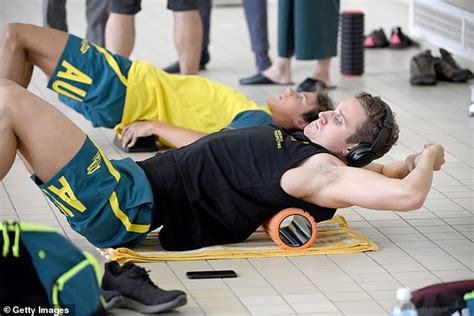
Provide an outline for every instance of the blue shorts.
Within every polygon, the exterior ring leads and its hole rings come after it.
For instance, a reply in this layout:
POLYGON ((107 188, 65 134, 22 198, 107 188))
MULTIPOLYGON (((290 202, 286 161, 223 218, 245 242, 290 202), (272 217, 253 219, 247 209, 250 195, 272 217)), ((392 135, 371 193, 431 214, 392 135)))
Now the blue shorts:
POLYGON ((119 160, 109 160, 95 143, 87 138, 80 150, 59 172, 45 184, 35 174, 31 177, 39 187, 67 218, 71 227, 80 234, 84 236, 96 247, 115 247, 137 243, 143 240, 151 228, 153 196, 149 182, 143 170, 130 158, 119 160))
POLYGON ((113 128, 121 122, 125 101, 128 71, 131 65, 131 61, 121 56, 112 54, 103 48, 73 35, 70 35, 55 70, 48 83, 48 87, 58 93, 60 101, 80 113, 91 122, 94 127, 102 127, 113 128))

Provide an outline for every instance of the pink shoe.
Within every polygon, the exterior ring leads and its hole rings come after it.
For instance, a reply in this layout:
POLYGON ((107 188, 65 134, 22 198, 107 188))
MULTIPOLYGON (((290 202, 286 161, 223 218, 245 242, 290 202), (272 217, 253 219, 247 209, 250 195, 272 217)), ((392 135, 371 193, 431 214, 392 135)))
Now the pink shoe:
POLYGON ((367 48, 381 48, 386 47, 390 44, 389 43, 385 34, 385 33, 381 27, 380 29, 376 30, 375 30, 365 37, 364 42, 364 47, 367 48))
POLYGON ((413 46, 418 46, 418 43, 417 43, 411 39, 405 34, 402 32, 401 27, 394 27, 392 30, 389 42, 389 47, 395 49, 400 49, 407 48, 413 46))

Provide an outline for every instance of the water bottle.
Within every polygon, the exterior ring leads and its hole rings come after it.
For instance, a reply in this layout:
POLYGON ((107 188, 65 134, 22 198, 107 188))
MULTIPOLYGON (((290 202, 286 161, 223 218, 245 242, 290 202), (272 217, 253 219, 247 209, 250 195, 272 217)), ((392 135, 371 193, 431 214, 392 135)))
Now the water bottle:
POLYGON ((411 294, 410 289, 406 288, 399 288, 397 291, 397 298, 398 302, 397 303, 392 309, 390 316, 418 316, 418 314, 416 308, 412 302, 411 301, 411 294))

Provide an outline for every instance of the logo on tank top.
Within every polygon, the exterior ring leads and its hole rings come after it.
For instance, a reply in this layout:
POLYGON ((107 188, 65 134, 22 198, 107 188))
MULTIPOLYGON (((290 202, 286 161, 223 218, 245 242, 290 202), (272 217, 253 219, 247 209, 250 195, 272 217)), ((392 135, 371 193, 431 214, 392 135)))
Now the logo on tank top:
POLYGON ((281 131, 282 130, 275 130, 274 133, 277 149, 281 149, 282 147, 283 141, 284 143, 283 135, 281 131))
POLYGON ((303 144, 310 144, 310 142, 302 140, 297 139, 294 137, 290 135, 290 140, 294 142, 298 142, 298 141, 302 143, 303 144))

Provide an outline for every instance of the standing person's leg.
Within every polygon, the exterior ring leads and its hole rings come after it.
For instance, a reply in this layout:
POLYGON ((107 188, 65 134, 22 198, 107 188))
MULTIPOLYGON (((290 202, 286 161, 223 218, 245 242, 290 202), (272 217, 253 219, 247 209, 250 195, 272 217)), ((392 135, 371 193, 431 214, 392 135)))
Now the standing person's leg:
POLYGON ((201 0, 198 8, 200 17, 202 21, 203 27, 203 39, 199 66, 199 70, 204 70, 206 64, 210 61, 210 57, 208 48, 210 41, 211 14, 212 6, 213 5, 212 0, 201 0))
POLYGON ((247 84, 291 84, 291 58, 294 52, 294 10, 295 2, 299 2, 294 0, 279 0, 278 17, 278 53, 279 57, 275 60, 269 68, 263 71, 261 75, 254 77, 257 79, 252 82, 247 84))
POLYGON ((105 30, 105 40, 106 48, 113 53, 128 57, 129 57, 134 48, 135 38, 135 16, 141 9, 141 0, 109 0, 109 5, 108 9, 109 15, 105 30))
POLYGON ((113 53, 128 57, 130 56, 133 50, 135 41, 135 16, 131 15, 114 13, 110 13, 106 26, 105 32, 105 36, 106 48, 113 53))
MULTIPOLYGON (((212 0, 198 0, 198 8, 199 14, 201 18, 203 26, 203 38, 200 58, 199 65, 199 70, 206 70, 206 64, 210 62, 210 57, 208 47, 210 40, 210 24, 212 5, 212 0)), ((163 68, 163 70, 169 73, 175 74, 176 73, 181 73, 180 64, 179 60, 163 68)))
POLYGON ((3 31, 0 38, 0 77, 12 80, 26 88, 31 78, 32 69, 34 64, 38 67, 50 78, 55 68, 67 41, 68 35, 61 31, 24 24, 13 23, 8 25, 3 31))
POLYGON ((243 0, 244 9, 248 28, 250 34, 252 51, 255 53, 256 60, 257 74, 247 78, 243 78, 239 80, 239 83, 244 85, 248 84, 252 84, 256 81, 258 81, 261 76, 259 74, 270 67, 272 63, 268 55, 269 44, 268 41, 267 18, 267 0, 243 0))
POLYGON ((243 4, 248 28, 250 34, 252 51, 255 52, 257 71, 261 72, 271 66, 271 61, 268 55, 269 46, 267 24, 267 0, 243 0, 243 4))
POLYGON ((172 10, 174 15, 174 41, 178 56, 180 67, 180 73, 184 75, 190 75, 197 74, 199 68, 199 64, 202 46, 203 34, 203 26, 201 18, 198 11, 198 4, 200 0, 168 0, 168 9, 172 10))
POLYGON ((86 38, 90 41, 95 43, 100 46, 105 47, 105 29, 108 17, 107 8, 108 4, 108 0, 86 0, 86 13, 87 27, 86 38))
MULTIPOLYGON (((325 89, 332 87, 332 83, 330 77, 330 70, 331 58, 326 58, 324 59, 318 59, 312 73, 311 79, 314 79, 323 83, 322 88, 325 89)), ((306 88, 301 87, 299 90, 302 91, 316 91, 316 87, 314 87, 314 90, 310 87, 306 88)))
POLYGON ((298 91, 315 91, 318 86, 323 89, 332 87, 330 76, 330 67, 331 57, 336 56, 337 52, 338 19, 339 13, 339 0, 322 0, 317 2, 309 0, 296 1, 295 10, 295 57, 299 60, 317 60, 315 67, 310 77, 301 83, 298 87, 298 91))
POLYGON ((43 12, 43 26, 61 30, 65 32, 68 32, 66 13, 66 0, 42 0, 43 12))
POLYGON ((199 64, 202 42, 202 21, 197 11, 183 11, 174 13, 175 22, 174 29, 174 33, 175 45, 178 53, 180 66, 180 73, 184 75, 190 75, 197 74, 199 68, 199 64))

